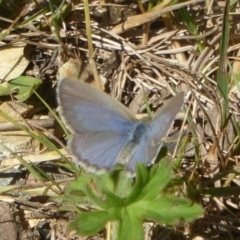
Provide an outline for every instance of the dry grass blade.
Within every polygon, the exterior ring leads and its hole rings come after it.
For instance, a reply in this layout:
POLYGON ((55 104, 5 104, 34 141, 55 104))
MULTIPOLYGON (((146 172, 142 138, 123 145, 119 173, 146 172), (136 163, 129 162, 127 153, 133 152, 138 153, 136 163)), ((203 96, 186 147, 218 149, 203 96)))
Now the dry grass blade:
POLYGON ((130 17, 129 17, 127 21, 113 28, 111 31, 116 34, 120 34, 128 30, 133 28, 144 24, 154 20, 161 16, 162 15, 171 11, 173 11, 192 4, 195 4, 203 2, 203 0, 192 0, 194 1, 189 1, 185 3, 182 3, 178 4, 162 9, 153 8, 152 11, 138 15, 130 17))

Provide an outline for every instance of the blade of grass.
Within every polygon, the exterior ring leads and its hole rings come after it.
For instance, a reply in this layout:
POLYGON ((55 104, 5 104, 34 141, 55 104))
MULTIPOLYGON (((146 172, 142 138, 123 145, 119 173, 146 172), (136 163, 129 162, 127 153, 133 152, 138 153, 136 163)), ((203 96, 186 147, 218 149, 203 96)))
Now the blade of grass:
POLYGON ((44 105, 50 112, 57 121, 63 130, 69 140, 70 135, 69 131, 67 129, 64 124, 57 115, 52 109, 44 100, 36 91, 34 91, 35 95, 39 98, 44 105))
POLYGON ((221 127, 223 128, 225 125, 227 120, 228 112, 228 100, 229 86, 228 82, 227 65, 227 54, 229 38, 229 1, 226 1, 226 5, 224 10, 222 32, 221 42, 220 47, 220 52, 219 67, 217 73, 217 85, 220 95, 223 99, 222 104, 222 112, 221 127))
POLYGON ((93 58, 94 56, 93 46, 92 41, 92 35, 91 26, 90 13, 88 0, 84 0, 84 10, 86 25, 86 30, 88 42, 89 57, 89 61, 94 77, 96 83, 98 88, 101 89, 102 89, 102 87, 97 71, 95 63, 93 58))
MULTIPOLYGON (((186 8, 181 8, 180 10, 179 8, 180 15, 181 13, 182 18, 186 25, 189 31, 192 35, 198 35, 198 26, 195 22, 194 19, 189 13, 186 8)), ((199 52, 202 52, 204 48, 204 46, 202 44, 200 39, 196 39, 196 41, 198 48, 199 52)))
POLYGON ((0 145, 17 158, 21 164, 25 166, 28 170, 36 179, 41 180, 46 180, 50 181, 61 191, 62 191, 61 187, 56 183, 55 182, 49 175, 42 170, 36 165, 32 163, 30 163, 26 161, 21 157, 17 154, 14 153, 11 149, 6 146, 2 144, 0 144, 0 145))
POLYGON ((45 146, 52 150, 57 152, 63 159, 64 157, 64 156, 58 149, 45 135, 40 133, 40 132, 35 130, 35 132, 34 132, 26 127, 26 126, 20 124, 12 118, 5 113, 0 110, 0 116, 1 116, 6 119, 6 120, 10 122, 18 128, 24 131, 31 137, 34 139, 35 139, 41 143, 45 146))

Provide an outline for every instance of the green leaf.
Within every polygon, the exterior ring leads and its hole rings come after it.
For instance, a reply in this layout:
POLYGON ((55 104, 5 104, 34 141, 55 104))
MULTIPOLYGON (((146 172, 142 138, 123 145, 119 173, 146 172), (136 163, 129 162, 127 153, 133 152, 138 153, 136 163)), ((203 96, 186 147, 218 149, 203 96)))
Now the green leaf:
POLYGON ((148 183, 149 179, 149 173, 145 165, 141 163, 138 163, 136 167, 136 180, 131 192, 130 193, 126 201, 126 205, 128 205, 132 203, 138 199, 142 191, 144 186, 148 183))
POLYGON ((99 189, 103 192, 107 191, 111 191, 114 192, 114 188, 115 182, 114 182, 115 180, 111 173, 103 173, 105 174, 98 175, 92 174, 92 178, 94 179, 94 182, 99 189))
POLYGON ((110 209, 107 211, 100 211, 86 212, 78 214, 78 215, 75 221, 71 222, 69 226, 70 230, 76 229, 79 234, 81 235, 85 235, 90 236, 95 234, 104 228, 107 222, 117 220, 119 216, 117 214, 116 209, 110 209))
POLYGON ((118 235, 117 240, 134 240, 138 239, 139 240, 144 239, 144 233, 142 224, 142 220, 137 214, 132 211, 136 209, 128 208, 123 208, 122 211, 122 219, 120 222, 117 237, 118 235))
POLYGON ((115 194, 109 191, 107 191, 106 193, 105 191, 105 196, 106 200, 105 201, 107 208, 112 207, 119 207, 123 206, 123 199, 122 199, 115 194))
POLYGON ((198 34, 198 27, 194 20, 194 18, 190 15, 189 11, 185 8, 181 8, 180 10, 179 8, 180 15, 181 13, 182 18, 187 26, 188 29, 191 34, 196 35, 198 34))
POLYGON ((8 87, 8 83, 6 82, 2 82, 4 83, 0 83, 0 96, 5 96, 10 94, 11 93, 11 89, 8 87))
POLYGON ((107 205, 104 200, 103 200, 101 196, 94 194, 90 186, 91 185, 87 185, 85 188, 84 192, 85 192, 89 199, 91 201, 95 204, 100 208, 103 209, 107 209, 108 206, 107 205))
POLYGON ((81 195, 85 192, 83 190, 87 184, 89 184, 91 180, 91 177, 88 175, 83 174, 69 184, 65 189, 65 194, 69 196, 69 195, 76 194, 81 195))
MULTIPOLYGON (((193 17, 191 16, 189 11, 185 8, 181 8, 180 10, 179 8, 179 11, 182 17, 182 19, 185 23, 189 31, 192 35, 197 35, 198 33, 198 26, 195 21, 193 17)), ((200 39, 196 39, 197 47, 198 45, 198 49, 201 53, 204 49, 204 48, 203 44, 202 44, 200 39)))
POLYGON ((160 191, 169 183, 172 178, 172 167, 173 163, 166 160, 167 159, 162 159, 160 163, 152 167, 150 174, 150 179, 148 183, 143 189, 141 194, 139 197, 139 199, 146 200, 150 201, 156 198, 160 191))
POLYGON ((6 83, 6 82, 0 84, 0 96, 8 95, 12 93, 16 93, 17 95, 18 100, 21 102, 25 101, 33 94, 34 90, 36 90, 41 83, 42 81, 39 79, 31 77, 25 76, 21 76, 17 78, 6 83))
POLYGON ((181 219, 185 220, 186 221, 191 221, 198 217, 199 217, 203 214, 203 210, 201 206, 193 203, 187 199, 164 197, 160 197, 160 198, 150 202, 148 201, 140 201, 136 203, 132 206, 140 215, 141 218, 146 219, 152 220, 166 224, 174 224, 181 219), (140 213, 139 210, 136 209, 141 209, 140 213))

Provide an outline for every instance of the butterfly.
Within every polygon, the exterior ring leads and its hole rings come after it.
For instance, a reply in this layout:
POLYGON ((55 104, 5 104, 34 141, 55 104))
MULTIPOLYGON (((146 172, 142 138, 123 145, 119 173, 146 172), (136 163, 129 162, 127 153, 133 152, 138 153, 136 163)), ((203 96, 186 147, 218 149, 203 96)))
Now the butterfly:
POLYGON ((72 135, 68 143, 68 148, 73 157, 75 163, 90 171, 104 172, 113 168, 118 164, 125 165, 127 171, 131 173, 135 172, 136 163, 141 162, 147 165, 153 164, 161 147, 161 141, 168 131, 177 114, 181 109, 184 99, 184 93, 179 93, 171 99, 153 115, 152 119, 144 120, 139 120, 123 105, 105 93, 86 83, 68 78, 63 78, 58 82, 57 89, 57 96, 60 108, 60 114, 62 118, 72 135))

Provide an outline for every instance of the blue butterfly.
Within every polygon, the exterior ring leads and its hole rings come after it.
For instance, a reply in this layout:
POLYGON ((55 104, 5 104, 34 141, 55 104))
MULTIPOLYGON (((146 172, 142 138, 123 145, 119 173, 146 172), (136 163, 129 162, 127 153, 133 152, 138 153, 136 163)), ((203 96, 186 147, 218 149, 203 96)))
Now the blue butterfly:
POLYGON ((59 81, 57 88, 57 93, 61 116, 72 134, 72 138, 68 141, 68 147, 76 163, 91 171, 103 172, 113 168, 118 164, 125 165, 128 172, 135 173, 136 162, 141 162, 147 165, 154 163, 161 146, 161 140, 167 133, 176 115, 181 109, 184 97, 184 93, 179 93, 171 99, 161 108, 156 112, 151 120, 137 120, 126 107, 103 92, 86 83, 67 78, 65 78, 59 81))

